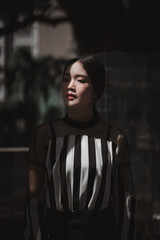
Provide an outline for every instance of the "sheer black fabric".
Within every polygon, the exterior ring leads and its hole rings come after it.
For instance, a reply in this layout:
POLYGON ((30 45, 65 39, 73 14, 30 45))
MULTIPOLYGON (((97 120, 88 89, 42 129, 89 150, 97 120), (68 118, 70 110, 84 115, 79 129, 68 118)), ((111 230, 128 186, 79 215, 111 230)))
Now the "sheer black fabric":
POLYGON ((117 128, 95 119, 85 123, 77 122, 66 117, 51 123, 46 123, 40 126, 35 130, 30 148, 29 167, 29 185, 27 194, 26 211, 26 220, 25 239, 42 240, 48 240, 61 239, 79 239, 84 240, 97 239, 101 236, 112 236, 112 239, 121 239, 130 240, 134 239, 135 231, 135 221, 134 217, 136 204, 135 195, 133 191, 130 171, 131 167, 129 157, 127 140, 125 134, 117 128))

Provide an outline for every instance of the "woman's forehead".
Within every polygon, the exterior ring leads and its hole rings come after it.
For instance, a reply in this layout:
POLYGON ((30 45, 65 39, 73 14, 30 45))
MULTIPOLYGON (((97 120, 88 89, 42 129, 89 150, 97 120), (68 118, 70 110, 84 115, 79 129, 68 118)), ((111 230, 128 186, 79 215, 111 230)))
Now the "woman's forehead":
POLYGON ((72 74, 77 75, 88 76, 88 74, 86 70, 84 68, 82 63, 78 61, 76 61, 76 62, 68 66, 64 74, 70 74, 68 75, 72 74))

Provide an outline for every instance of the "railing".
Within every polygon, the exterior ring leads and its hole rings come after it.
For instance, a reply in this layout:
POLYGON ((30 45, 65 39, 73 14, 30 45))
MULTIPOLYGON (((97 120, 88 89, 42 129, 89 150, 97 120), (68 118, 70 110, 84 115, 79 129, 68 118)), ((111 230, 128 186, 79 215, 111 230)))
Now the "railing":
POLYGON ((27 178, 28 166, 28 155, 29 147, 25 146, 26 147, 0 147, 0 229, 1 235, 5 234, 5 239, 8 240, 14 238, 18 240, 23 240, 24 222, 25 199, 26 195, 27 178))
MULTIPOLYGON (((4 225, 3 230, 9 232, 8 229, 14 227, 14 231, 10 231, 14 237, 18 240, 23 240, 22 235, 24 220, 24 212, 26 188, 27 181, 28 163, 28 157, 29 149, 28 145, 23 147, 0 147, 0 227, 4 225)), ((156 240, 159 239, 160 233, 160 215, 158 209, 160 208, 154 204, 159 203, 159 198, 156 202, 153 198, 152 179, 150 181, 148 176, 145 178, 147 183, 144 183, 143 177, 145 177, 145 172, 147 173, 155 161, 151 155, 148 160, 146 155, 145 161, 145 165, 143 165, 143 171, 141 173, 141 178, 138 178, 136 174, 138 183, 136 186, 138 200, 137 205, 137 229, 140 237, 135 240, 143 239, 141 237, 143 231, 143 227, 148 226, 148 222, 150 224, 147 231, 152 237, 148 237, 148 239, 156 240), (140 195, 140 191, 143 193, 140 195), (145 222, 144 220, 144 216, 145 214, 145 222), (141 190, 143 186, 143 191, 141 190)), ((135 156, 136 165, 138 161, 135 156)), ((142 169, 142 166, 140 165, 138 169, 142 169)), ((156 168, 160 165, 155 164, 156 168)), ((159 163, 159 154, 157 160, 159 163)), ((144 157, 140 156, 142 161, 144 157)), ((9 236, 6 240, 10 239, 9 236)), ((154 183, 155 186, 155 180, 154 183)))
POLYGON ((29 151, 29 147, 0 147, 0 152, 28 152, 29 151))
POLYGON ((29 147, 0 147, 0 218, 3 218, 19 216, 23 213, 24 209, 23 209, 26 190, 28 165, 28 155, 29 147))

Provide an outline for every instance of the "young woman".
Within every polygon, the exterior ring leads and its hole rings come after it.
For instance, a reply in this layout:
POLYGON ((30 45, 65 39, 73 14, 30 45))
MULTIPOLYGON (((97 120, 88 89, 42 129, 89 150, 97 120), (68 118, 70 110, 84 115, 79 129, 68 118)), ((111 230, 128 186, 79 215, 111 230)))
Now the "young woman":
POLYGON ((129 240, 134 239, 134 224, 135 198, 130 191, 130 170, 129 156, 126 137, 122 131, 115 127, 101 121, 96 110, 95 105, 96 101, 101 97, 105 86, 105 70, 102 64, 93 56, 83 56, 85 57, 75 58, 70 61, 64 69, 62 87, 63 99, 68 112, 64 118, 41 125, 35 130, 32 143, 30 148, 29 169, 29 179, 28 196, 26 208, 26 220, 25 239, 42 240, 93 240, 114 239, 118 240, 123 239, 129 240))

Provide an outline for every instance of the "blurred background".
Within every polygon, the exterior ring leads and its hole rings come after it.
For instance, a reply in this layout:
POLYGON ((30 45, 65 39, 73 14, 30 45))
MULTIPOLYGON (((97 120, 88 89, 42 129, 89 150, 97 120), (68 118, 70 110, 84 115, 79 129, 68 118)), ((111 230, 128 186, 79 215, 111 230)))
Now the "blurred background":
POLYGON ((53 0, 1 0, 0 11, 0 233, 4 240, 12 239, 23 240, 25 197, 26 193, 28 150, 34 128, 44 122, 53 120, 62 117, 65 113, 60 90, 62 69, 67 60, 78 55, 87 54, 95 54, 105 66, 107 82, 104 95, 99 101, 97 106, 103 120, 116 125, 122 129, 127 135, 130 147, 130 152, 137 198, 136 223, 137 232, 136 240, 160 240, 160 179, 159 175, 160 163, 160 60, 160 31, 159 24, 160 20, 159 9, 156 1, 142 0, 53 0))

